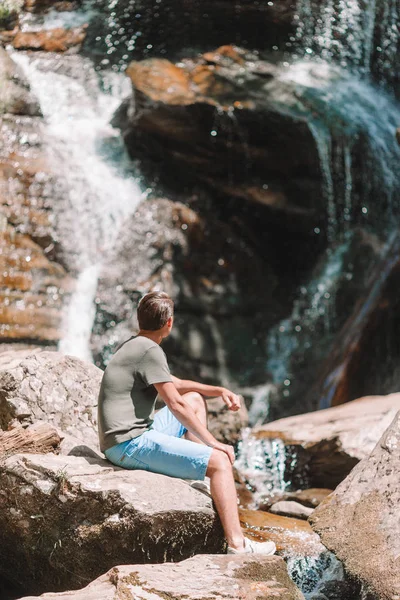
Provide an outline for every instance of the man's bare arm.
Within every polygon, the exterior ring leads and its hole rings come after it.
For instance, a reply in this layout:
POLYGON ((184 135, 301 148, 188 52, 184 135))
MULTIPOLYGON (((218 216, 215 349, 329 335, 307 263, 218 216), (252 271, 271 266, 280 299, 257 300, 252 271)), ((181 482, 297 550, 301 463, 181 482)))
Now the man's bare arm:
POLYGON ((228 445, 220 443, 216 439, 201 422, 196 415, 189 403, 184 400, 172 381, 164 383, 157 383, 153 385, 172 413, 185 428, 191 433, 197 437, 205 444, 218 450, 222 451, 227 454, 232 464, 234 461, 234 452, 232 447, 228 445))
POLYGON ((173 382, 178 392, 182 395, 189 392, 197 392, 206 397, 214 397, 221 396, 223 400, 230 410, 236 411, 240 409, 241 405, 240 397, 226 388, 219 386, 212 386, 189 380, 182 380, 172 375, 173 382))

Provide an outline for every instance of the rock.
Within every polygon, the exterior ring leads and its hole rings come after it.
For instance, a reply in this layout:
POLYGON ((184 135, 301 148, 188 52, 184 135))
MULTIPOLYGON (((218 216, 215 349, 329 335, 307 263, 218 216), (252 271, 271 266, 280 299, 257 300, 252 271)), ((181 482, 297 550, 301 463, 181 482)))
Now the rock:
POLYGON ((280 501, 273 504, 269 510, 273 514, 285 516, 294 518, 307 520, 312 513, 314 509, 304 506, 297 502, 288 500, 286 501, 280 501))
POLYGON ((334 491, 330 489, 318 488, 312 488, 310 489, 302 490, 292 493, 286 493, 284 497, 288 500, 294 500, 302 505, 306 507, 315 508, 330 494, 334 491))
POLYGON ((176 175, 178 170, 186 185, 202 185, 223 196, 266 206, 273 219, 283 219, 295 230, 306 230, 314 218, 320 202, 318 155, 313 153, 315 145, 311 134, 303 119, 296 118, 295 114, 288 116, 288 105, 280 112, 276 99, 279 94, 291 95, 288 85, 279 80, 279 71, 275 65, 261 60, 258 55, 234 46, 224 46, 195 59, 188 59, 175 64, 165 59, 150 59, 130 64, 127 71, 133 85, 133 94, 130 104, 116 114, 114 123, 121 127, 131 156, 142 160, 150 175, 155 175, 151 163, 158 164, 158 177, 171 188, 176 187, 176 175), (302 171, 316 180, 315 195, 303 192, 292 183, 302 171))
POLYGON ((362 582, 368 597, 381 600, 392 600, 400 594, 400 526, 399 516, 400 496, 399 480, 400 460, 399 450, 400 444, 400 412, 398 412, 390 426, 385 432, 370 455, 361 461, 335 491, 314 512, 310 519, 313 529, 319 533, 323 542, 342 561, 347 572, 356 579, 362 582))
POLYGON ((245 404, 242 397, 241 408, 238 412, 230 411, 220 398, 207 399, 208 417, 208 428, 217 440, 227 444, 234 445, 241 439, 241 433, 243 428, 248 426, 248 416, 245 404))
POLYGON ((18 50, 40 50, 50 52, 66 52, 67 50, 81 46, 85 39, 87 25, 71 29, 56 28, 51 30, 29 31, 21 31, 16 34, 11 44, 18 50))
POLYGON ((59 591, 86 585, 115 565, 184 560, 195 554, 218 553, 224 549, 224 536, 210 498, 192 488, 187 482, 143 471, 130 471, 112 467, 109 463, 86 457, 24 454, 11 456, 0 467, 0 525, 2 533, 2 543, 0 549, 0 575, 34 594, 52 590, 59 591))
POLYGON ((302 472, 304 487, 311 486, 319 487, 328 486, 333 489, 345 478, 359 461, 369 455, 382 434, 389 425, 400 406, 400 394, 366 397, 333 408, 279 420, 254 429, 252 434, 255 439, 262 440, 281 439, 290 452, 298 456, 295 471, 302 472))
MULTIPOLYGON (((71 600, 115 600, 122 597, 126 600, 134 600, 140 597, 144 597, 149 600, 156 600, 160 598, 196 600, 217 600, 243 598, 247 600, 256 600, 260 598, 282 600, 304 600, 304 597, 289 578, 283 559, 275 556, 271 557, 221 556, 196 556, 182 562, 159 565, 127 565, 115 567, 82 590, 60 594, 44 594, 41 598, 52 600, 60 598, 71 598, 71 600)), ((32 596, 20 600, 33 600, 32 596)))
POLYGON ((27 83, 21 72, 5 50, 0 47, 0 122, 2 114, 9 113, 16 115, 26 115, 37 116, 41 114, 39 106, 37 101, 30 91, 27 83))
POLYGON ((25 425, 41 421, 45 421, 59 428, 66 433, 72 435, 93 448, 98 448, 97 424, 97 398, 102 372, 93 365, 71 356, 64 356, 56 352, 48 352, 37 349, 33 351, 13 351, 0 353, 0 427, 5 430, 15 420, 25 425))
POLYGON ((175 302, 175 322, 172 333, 163 345, 173 372, 179 377, 233 386, 262 378, 264 374, 264 338, 268 325, 276 309, 271 293, 275 284, 275 277, 270 267, 257 256, 252 246, 240 237, 232 227, 203 210, 195 200, 191 206, 165 199, 151 199, 141 203, 133 216, 127 220, 100 274, 96 301, 97 309, 92 338, 92 350, 97 365, 102 366, 108 362, 111 352, 121 343, 137 331, 137 325, 132 318, 132 312, 141 295, 153 289, 162 289, 171 295, 175 302))
POLYGON ((247 536, 260 541, 270 540, 275 542, 277 546, 278 552, 285 556, 310 557, 316 558, 325 552, 325 548, 320 541, 319 536, 314 533, 310 525, 304 520, 297 519, 280 516, 265 512, 246 509, 240 509, 240 517, 242 526, 247 536))

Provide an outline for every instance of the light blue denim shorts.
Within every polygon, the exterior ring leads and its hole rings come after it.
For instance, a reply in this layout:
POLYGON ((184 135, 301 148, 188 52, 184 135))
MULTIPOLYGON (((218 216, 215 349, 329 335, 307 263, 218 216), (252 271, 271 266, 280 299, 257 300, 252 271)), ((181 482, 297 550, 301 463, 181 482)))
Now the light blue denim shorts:
POLYGON ((106 458, 115 465, 127 469, 140 469, 184 479, 204 480, 208 466, 209 461, 213 448, 181 438, 188 431, 173 415, 167 407, 163 407, 155 416, 152 429, 133 439, 116 445, 104 452, 106 458))

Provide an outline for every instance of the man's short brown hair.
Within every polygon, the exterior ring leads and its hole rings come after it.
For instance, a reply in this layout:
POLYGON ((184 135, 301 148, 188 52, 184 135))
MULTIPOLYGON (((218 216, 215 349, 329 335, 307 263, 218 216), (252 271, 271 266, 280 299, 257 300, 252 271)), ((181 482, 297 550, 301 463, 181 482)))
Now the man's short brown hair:
POLYGON ((155 331, 161 329, 174 314, 174 304, 172 299, 164 292, 150 292, 143 297, 140 301, 137 310, 137 316, 140 329, 148 331, 155 331))

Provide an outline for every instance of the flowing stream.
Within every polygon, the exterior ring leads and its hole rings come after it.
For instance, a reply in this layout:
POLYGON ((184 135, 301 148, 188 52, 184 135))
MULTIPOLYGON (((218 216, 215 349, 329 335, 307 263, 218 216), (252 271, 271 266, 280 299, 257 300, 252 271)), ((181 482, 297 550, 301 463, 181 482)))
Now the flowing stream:
POLYGON ((59 235, 62 240, 67 263, 77 276, 76 286, 65 315, 64 336, 60 344, 60 350, 87 360, 92 359, 89 344, 95 308, 94 300, 102 262, 117 238, 121 225, 146 195, 141 189, 139 180, 127 156, 119 131, 111 127, 109 123, 113 113, 130 90, 129 80, 122 74, 105 72, 100 80, 90 60, 77 55, 55 56, 50 54, 30 55, 14 51, 11 56, 22 69, 34 93, 38 99, 45 119, 45 133, 49 161, 55 172, 61 174, 63 205, 54 207, 59 235))

